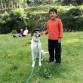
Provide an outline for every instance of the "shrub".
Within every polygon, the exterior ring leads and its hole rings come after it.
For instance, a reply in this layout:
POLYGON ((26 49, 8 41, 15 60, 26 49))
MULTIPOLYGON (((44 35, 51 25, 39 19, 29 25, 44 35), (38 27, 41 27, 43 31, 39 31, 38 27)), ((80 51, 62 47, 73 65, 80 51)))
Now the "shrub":
POLYGON ((25 21, 24 21, 26 17, 25 13, 23 9, 19 9, 12 11, 10 14, 11 22, 10 20, 10 25, 8 26, 12 27, 12 31, 13 29, 18 31, 21 27, 24 28, 26 26, 25 21))
POLYGON ((12 30, 11 32, 12 34, 16 34, 18 32, 16 30, 12 30))
POLYGON ((78 5, 83 4, 83 0, 75 0, 77 4, 80 4, 78 5))
POLYGON ((81 10, 77 8, 74 8, 70 9, 67 13, 68 15, 75 16, 80 16, 81 14, 81 10))
POLYGON ((7 22, 9 18, 9 15, 6 11, 5 13, 1 15, 0 20, 0 33, 8 33, 9 29, 6 24, 6 22, 7 22))
POLYGON ((6 33, 4 34, 9 33, 13 30, 19 31, 21 27, 22 28, 25 28, 26 26, 25 21, 26 15, 24 9, 20 8, 15 10, 14 10, 9 13, 11 14, 9 14, 6 12, 0 16, 1 20, 0 18, 0 33, 6 33))
POLYGON ((64 30, 67 31, 78 31, 83 30, 82 28, 83 26, 82 27, 83 20, 81 19, 83 19, 82 15, 82 11, 79 9, 77 8, 73 8, 64 13, 60 13, 60 15, 59 15, 62 20, 64 26, 64 30))
MULTIPOLYGON (((27 21, 27 26, 29 31, 31 32, 33 28, 40 28, 41 31, 42 29, 43 24, 42 26, 41 24, 42 22, 46 22, 48 18, 48 17, 47 13, 43 13, 34 15, 30 14, 27 13, 27 18, 29 18, 27 21)), ((44 28, 44 27, 43 26, 43 28, 44 28)))
MULTIPOLYGON (((6 11, 4 14, 0 15, 0 33, 6 33, 4 34, 9 33, 14 31, 11 30, 17 30, 15 31, 19 32, 20 28, 26 29, 24 28, 27 27, 29 31, 30 32, 31 32, 33 28, 40 28, 40 30, 45 30, 46 28, 45 23, 45 21, 46 23, 49 18, 48 14, 44 12, 40 13, 34 14, 30 12, 29 11, 28 9, 26 13, 26 11, 23 10, 25 9, 19 8, 18 9, 11 11, 9 15, 6 11)), ((82 14, 83 12, 81 7, 81 10, 78 6, 78 8, 73 8, 67 11, 63 11, 62 8, 58 8, 59 10, 58 15, 60 19, 61 17, 64 27, 64 29, 67 31, 72 31, 83 30, 82 26, 83 28, 82 22, 83 24, 83 18, 82 14)), ((44 10, 47 11, 47 9, 44 10)))
POLYGON ((82 27, 83 19, 82 21, 83 18, 81 17, 64 17, 62 20, 64 25, 64 29, 67 31, 78 31, 83 30, 83 27, 82 29, 83 25, 82 27))

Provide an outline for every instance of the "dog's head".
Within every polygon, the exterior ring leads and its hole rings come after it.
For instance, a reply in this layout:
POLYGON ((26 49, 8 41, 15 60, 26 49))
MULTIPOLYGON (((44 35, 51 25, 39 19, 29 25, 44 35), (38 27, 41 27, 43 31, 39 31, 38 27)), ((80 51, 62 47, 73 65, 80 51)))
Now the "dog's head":
POLYGON ((36 38, 39 37, 40 37, 40 31, 37 27, 36 29, 32 30, 32 32, 31 36, 35 36, 36 38))

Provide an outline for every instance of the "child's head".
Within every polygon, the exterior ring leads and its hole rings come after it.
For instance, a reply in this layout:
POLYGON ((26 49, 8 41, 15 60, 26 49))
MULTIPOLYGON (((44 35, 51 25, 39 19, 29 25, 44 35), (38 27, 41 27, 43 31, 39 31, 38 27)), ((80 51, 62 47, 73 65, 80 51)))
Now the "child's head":
POLYGON ((50 20, 51 19, 55 19, 57 15, 57 9, 53 8, 52 7, 49 11, 50 20))
POLYGON ((20 29, 20 31, 23 31, 23 29, 20 29))

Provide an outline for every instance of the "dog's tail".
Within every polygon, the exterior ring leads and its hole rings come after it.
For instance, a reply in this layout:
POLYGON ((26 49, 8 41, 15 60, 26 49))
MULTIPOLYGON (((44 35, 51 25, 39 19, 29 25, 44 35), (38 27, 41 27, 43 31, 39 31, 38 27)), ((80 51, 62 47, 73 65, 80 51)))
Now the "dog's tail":
POLYGON ((41 60, 42 62, 45 56, 45 54, 48 54, 50 52, 44 52, 42 49, 42 55, 41 60))
POLYGON ((50 52, 44 52, 44 54, 48 54, 50 52))

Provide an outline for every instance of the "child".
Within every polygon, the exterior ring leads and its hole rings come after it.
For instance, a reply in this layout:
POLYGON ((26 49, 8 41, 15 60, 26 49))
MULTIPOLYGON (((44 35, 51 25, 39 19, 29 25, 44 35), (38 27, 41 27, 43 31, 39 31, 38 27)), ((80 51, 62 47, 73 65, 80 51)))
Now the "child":
POLYGON ((48 49, 50 57, 49 56, 49 61, 47 62, 53 62, 55 57, 56 62, 54 63, 60 64, 61 62, 61 39, 63 36, 63 26, 62 21, 58 18, 57 17, 57 10, 54 8, 50 9, 49 12, 50 20, 48 20, 47 25, 47 30, 41 33, 44 34, 48 34, 48 49), (55 54, 54 55, 54 53, 55 53, 55 54))
POLYGON ((23 36, 27 36, 28 34, 28 29, 26 28, 23 33, 23 36))

